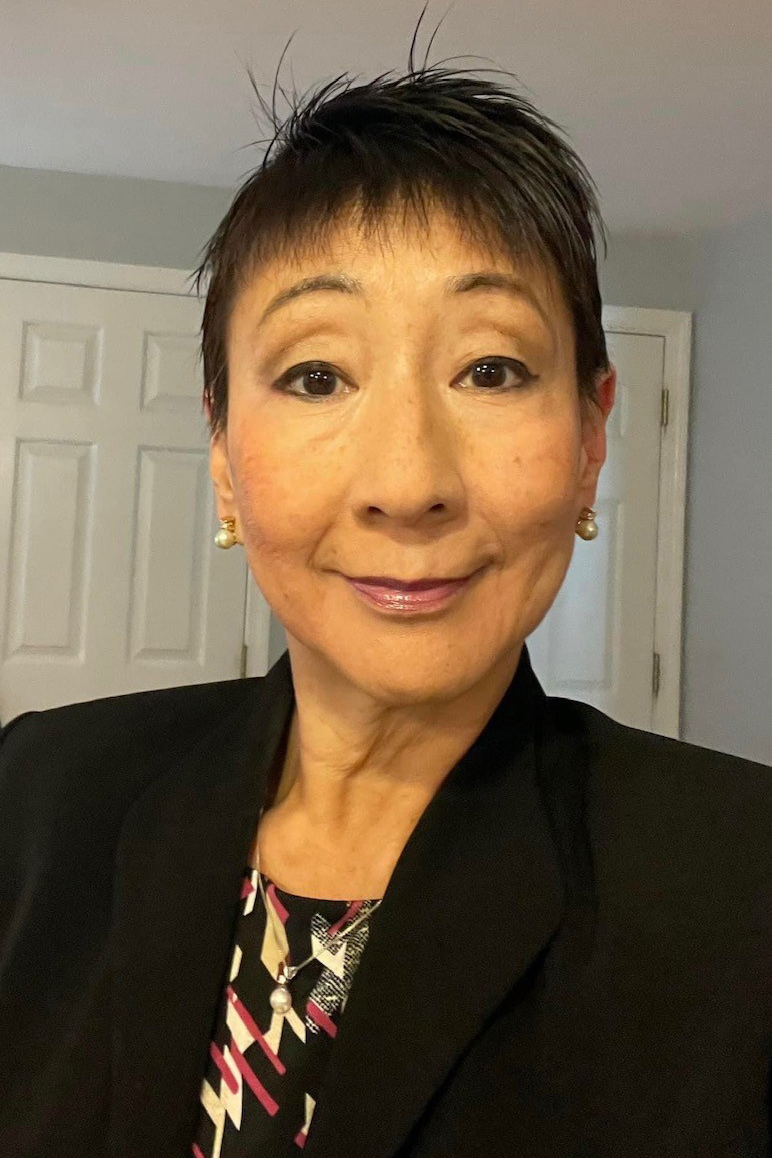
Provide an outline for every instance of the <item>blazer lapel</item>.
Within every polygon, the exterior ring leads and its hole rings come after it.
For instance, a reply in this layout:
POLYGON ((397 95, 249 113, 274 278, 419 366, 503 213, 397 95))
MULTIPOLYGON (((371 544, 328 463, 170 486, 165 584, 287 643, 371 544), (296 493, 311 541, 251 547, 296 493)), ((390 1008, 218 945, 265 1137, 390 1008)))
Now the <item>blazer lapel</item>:
POLYGON ((386 1158, 395 1153, 458 1056, 488 1016, 547 947, 560 925, 566 898, 558 851, 537 779, 537 725, 546 701, 524 648, 515 678, 480 736, 449 774, 421 817, 396 864, 383 901, 371 920, 368 944, 354 978, 305 1148, 307 1158, 335 1158, 355 1152, 358 1158, 386 1158))
POLYGON ((189 1154, 198 1110, 198 1098, 214 1018, 229 964, 241 879, 269 775, 285 740, 294 700, 288 654, 283 655, 266 677, 234 687, 235 709, 140 798, 124 826, 115 874, 115 919, 113 936, 114 1000, 112 1153, 115 1158, 154 1158, 189 1154))
MULTIPOLYGON (((480 736, 449 773, 416 825, 394 869, 382 904, 371 919, 368 945, 355 975, 305 1148, 308 1158, 335 1158, 355 1152, 358 1158, 387 1158, 394 1154, 458 1056, 488 1016, 554 939, 567 904, 563 872, 574 836, 570 817, 562 817, 556 837, 538 760, 546 701, 524 647, 516 675, 480 736)), ((282 752, 295 700, 287 652, 264 678, 249 682, 233 711, 140 799, 125 824, 116 871, 116 916, 114 930, 113 1156, 118 1158, 188 1155, 198 1111, 198 1097, 214 1018, 229 964, 241 876, 272 770, 282 752)), ((565 760, 549 784, 558 811, 565 808, 565 760)))

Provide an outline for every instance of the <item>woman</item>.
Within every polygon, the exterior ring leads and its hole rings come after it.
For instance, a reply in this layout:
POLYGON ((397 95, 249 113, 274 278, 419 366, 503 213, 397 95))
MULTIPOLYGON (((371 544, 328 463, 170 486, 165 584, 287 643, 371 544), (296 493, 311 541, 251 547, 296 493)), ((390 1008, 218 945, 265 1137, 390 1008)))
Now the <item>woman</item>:
POLYGON ((602 331, 592 226, 601 224, 589 175, 550 122, 521 98, 488 82, 435 68, 357 86, 335 82, 298 109, 218 227, 198 273, 210 275, 202 337, 221 548, 243 545, 253 576, 286 629, 289 649, 264 678, 143 693, 21 716, 2 733, 2 1152, 5 1158, 164 1158, 307 1154, 313 1158, 448 1158, 452 1156, 757 1156, 769 1153, 771 778, 760 765, 624 727, 579 702, 546 698, 530 668, 525 641, 555 600, 577 536, 595 537, 593 506, 615 386, 602 331))

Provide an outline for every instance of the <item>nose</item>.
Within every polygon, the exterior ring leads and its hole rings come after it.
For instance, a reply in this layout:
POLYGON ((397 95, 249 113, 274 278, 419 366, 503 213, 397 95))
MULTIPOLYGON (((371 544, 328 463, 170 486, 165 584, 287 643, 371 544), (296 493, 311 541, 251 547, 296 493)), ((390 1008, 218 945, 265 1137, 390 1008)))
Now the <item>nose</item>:
POLYGON ((392 382, 378 402, 363 413, 363 427, 357 432, 358 462, 353 488, 354 502, 360 517, 382 516, 404 525, 414 525, 428 519, 434 524, 457 516, 463 505, 464 490, 459 453, 459 436, 440 397, 423 383, 412 378, 408 381, 392 382))

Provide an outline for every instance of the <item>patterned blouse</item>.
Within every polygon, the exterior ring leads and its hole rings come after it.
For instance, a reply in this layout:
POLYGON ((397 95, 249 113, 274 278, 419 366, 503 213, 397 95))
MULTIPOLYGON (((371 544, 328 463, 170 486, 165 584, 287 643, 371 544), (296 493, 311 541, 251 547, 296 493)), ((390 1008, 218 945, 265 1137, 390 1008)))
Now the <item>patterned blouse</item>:
POLYGON ((294 1004, 287 1014, 276 1014, 269 1002, 282 957, 288 951, 290 964, 302 961, 342 927, 377 906, 377 899, 346 901, 302 897, 280 890, 263 873, 262 882, 276 919, 267 924, 254 868, 248 868, 244 875, 230 971, 209 1050, 209 1057, 202 1086, 199 1121, 191 1152, 195 1158, 282 1158, 297 1154, 305 1145, 330 1052, 356 969, 367 942, 369 921, 365 921, 303 968, 289 984, 294 1004), (279 946, 275 933, 284 928, 285 946, 279 946))

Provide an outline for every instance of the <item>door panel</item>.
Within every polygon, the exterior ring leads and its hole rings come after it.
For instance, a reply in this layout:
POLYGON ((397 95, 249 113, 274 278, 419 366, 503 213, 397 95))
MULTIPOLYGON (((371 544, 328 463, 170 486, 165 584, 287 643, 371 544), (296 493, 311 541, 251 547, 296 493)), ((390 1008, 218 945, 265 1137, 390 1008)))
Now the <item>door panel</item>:
POLYGON ((618 373, 617 401, 608 421, 608 457, 600 477, 596 506, 599 535, 594 541, 575 540, 573 556, 566 579, 549 613, 527 641, 534 667, 547 693, 585 701, 624 723, 649 730, 652 725, 653 699, 652 671, 654 647, 662 387, 663 381, 664 338, 650 334, 607 332, 608 354, 618 373))
POLYGON ((243 552, 219 552, 211 543, 217 525, 208 470, 206 425, 201 412, 201 376, 197 350, 202 305, 194 297, 0 279, 0 720, 5 723, 21 711, 143 689, 238 677, 241 669, 247 574, 243 552))

